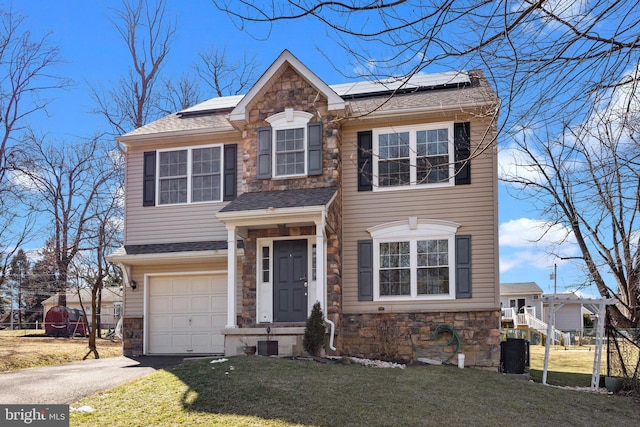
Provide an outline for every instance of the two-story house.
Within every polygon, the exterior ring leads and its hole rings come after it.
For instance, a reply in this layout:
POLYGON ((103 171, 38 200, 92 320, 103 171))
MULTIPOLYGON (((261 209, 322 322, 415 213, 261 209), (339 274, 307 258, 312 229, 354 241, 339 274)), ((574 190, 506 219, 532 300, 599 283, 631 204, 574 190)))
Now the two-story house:
POLYGON ((407 80, 328 85, 289 52, 284 51, 245 95, 216 98, 148 124, 117 139, 126 150, 126 190, 125 245, 110 257, 125 271, 124 354, 238 354, 242 343, 268 339, 278 341, 279 354, 300 354, 305 322, 314 303, 319 302, 326 319, 330 352, 374 358, 382 354, 409 359, 430 353, 439 343, 433 333, 440 324, 450 325, 459 337, 468 365, 495 366, 499 363, 499 320, 496 128, 499 101, 480 71, 417 74, 407 80))

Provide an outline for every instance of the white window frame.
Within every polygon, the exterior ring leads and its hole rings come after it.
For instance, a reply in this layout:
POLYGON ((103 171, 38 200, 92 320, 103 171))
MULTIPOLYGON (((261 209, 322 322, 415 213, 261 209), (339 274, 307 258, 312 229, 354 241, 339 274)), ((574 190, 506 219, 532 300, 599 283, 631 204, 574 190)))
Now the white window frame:
POLYGON ((273 245, 274 241, 283 240, 307 240, 307 275, 308 279, 307 298, 307 316, 311 314, 312 307, 315 302, 317 280, 312 279, 313 253, 312 248, 316 243, 316 237, 312 235, 306 236, 287 236, 267 238, 258 238, 256 244, 256 323, 271 323, 273 320, 273 282, 274 278, 273 255, 273 245), (265 269, 263 265, 262 248, 269 247, 269 266, 265 269), (263 273, 267 269, 269 273, 269 281, 263 281, 263 273))
POLYGON ((373 279, 374 301, 411 301, 434 300, 448 300, 455 299, 455 291, 456 287, 455 278, 455 233, 460 224, 448 221, 420 219, 411 216, 408 220, 397 221, 372 227, 368 229, 373 239, 373 279), (448 240, 449 293, 445 294, 417 295, 417 241, 424 240, 448 240), (395 242, 406 242, 410 242, 410 266, 411 270, 410 295, 380 295, 380 243, 395 242))
POLYGON ((283 112, 275 114, 265 119, 272 126, 272 177, 275 179, 282 179, 286 178, 308 176, 308 131, 307 126, 313 114, 301 111, 296 111, 290 108, 286 108, 283 112), (304 169, 303 173, 282 175, 277 175, 277 131, 279 131, 303 128, 304 165, 304 169))
POLYGON ((373 153, 372 171, 373 175, 373 191, 390 191, 423 188, 446 187, 455 185, 455 157, 454 134, 454 122, 439 122, 435 123, 379 128, 372 129, 372 135, 373 141, 372 145, 373 153), (448 129, 448 152, 449 160, 448 164, 449 172, 449 180, 435 183, 417 183, 417 132, 431 130, 444 129, 448 129), (391 186, 379 186, 379 161, 380 157, 379 142, 380 135, 409 132, 410 174, 410 184, 391 186))
POLYGON ((156 206, 171 206, 189 204, 218 203, 223 201, 224 194, 224 144, 209 144, 207 145, 203 145, 184 147, 178 147, 162 149, 157 150, 156 167, 156 174, 155 178, 156 182, 156 206), (193 156, 192 154, 194 149, 219 148, 220 150, 220 199, 214 200, 192 202, 192 183, 193 177, 192 168, 193 156), (178 203, 161 203, 160 194, 161 191, 160 186, 161 179, 160 174, 160 153, 178 151, 184 151, 187 150, 187 201, 178 203))

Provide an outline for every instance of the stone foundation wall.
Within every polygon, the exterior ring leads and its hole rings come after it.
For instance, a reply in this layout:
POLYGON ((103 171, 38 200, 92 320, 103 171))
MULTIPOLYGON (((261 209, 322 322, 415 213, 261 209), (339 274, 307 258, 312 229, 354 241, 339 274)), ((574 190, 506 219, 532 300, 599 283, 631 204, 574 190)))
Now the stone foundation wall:
POLYGON ((123 355, 127 357, 138 356, 143 353, 143 317, 123 317, 123 355))
MULTIPOLYGON (((399 359, 414 361, 420 357, 442 361, 455 351, 455 345, 438 345, 448 343, 451 339, 451 333, 443 333, 434 338, 434 332, 439 325, 450 325, 460 339, 460 353, 465 354, 465 365, 483 367, 498 368, 500 359, 499 330, 499 311, 483 311, 479 312, 372 314, 343 314, 341 318, 338 339, 338 352, 345 355, 370 358, 399 359)), ((457 363, 457 358, 452 358, 449 363, 457 363)))

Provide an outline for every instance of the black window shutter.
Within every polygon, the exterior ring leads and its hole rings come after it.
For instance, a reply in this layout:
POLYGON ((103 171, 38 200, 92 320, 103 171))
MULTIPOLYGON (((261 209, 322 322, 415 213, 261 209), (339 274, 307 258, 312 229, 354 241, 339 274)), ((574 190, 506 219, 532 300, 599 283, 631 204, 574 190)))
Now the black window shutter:
POLYGON ((373 240, 360 240, 357 242, 358 246, 358 301, 373 301, 373 240))
POLYGON ((460 185, 471 184, 471 175, 469 158, 471 154, 470 139, 470 124, 468 121, 463 123, 454 123, 454 137, 455 159, 455 185, 460 185))
POLYGON ((307 133, 308 131, 308 175, 321 175, 323 167, 322 162, 322 122, 313 122, 308 124, 307 133))
POLYGON ((155 206, 155 202, 156 164, 156 154, 155 150, 150 152, 144 152, 143 159, 143 206, 155 206))
POLYGON ((263 127, 257 129, 257 143, 258 147, 257 160, 257 179, 270 179, 272 175, 272 127, 263 127))
POLYGON ((224 145, 223 168, 224 171, 223 182, 224 187, 223 200, 226 201, 234 200, 237 195, 237 144, 228 144, 224 145))
POLYGON ((358 177, 358 191, 372 191, 372 176, 373 172, 372 165, 373 158, 372 147, 372 131, 364 131, 362 132, 358 132, 357 137, 357 142, 358 148, 357 155, 358 177))
POLYGON ((456 270, 455 274, 456 286, 456 298, 472 298, 471 277, 471 235, 455 235, 456 270))

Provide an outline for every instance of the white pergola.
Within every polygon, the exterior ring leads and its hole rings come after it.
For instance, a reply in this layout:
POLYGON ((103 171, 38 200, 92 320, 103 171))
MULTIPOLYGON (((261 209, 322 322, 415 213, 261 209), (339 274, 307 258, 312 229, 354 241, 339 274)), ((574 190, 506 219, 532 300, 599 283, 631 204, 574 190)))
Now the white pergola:
POLYGON ((566 303, 579 303, 597 307, 596 340, 596 345, 594 355, 594 361, 591 384, 591 389, 596 390, 599 386, 600 378, 601 356, 605 322, 606 306, 614 304, 618 301, 614 298, 602 298, 598 299, 586 298, 580 298, 552 295, 554 296, 546 296, 542 297, 542 301, 549 304, 544 364, 542 383, 547 385, 547 376, 550 346, 552 339, 552 332, 554 328, 555 313, 566 303))

